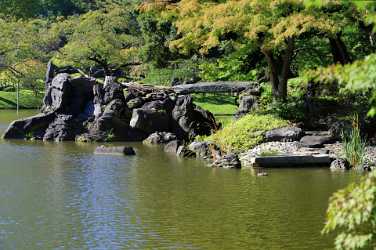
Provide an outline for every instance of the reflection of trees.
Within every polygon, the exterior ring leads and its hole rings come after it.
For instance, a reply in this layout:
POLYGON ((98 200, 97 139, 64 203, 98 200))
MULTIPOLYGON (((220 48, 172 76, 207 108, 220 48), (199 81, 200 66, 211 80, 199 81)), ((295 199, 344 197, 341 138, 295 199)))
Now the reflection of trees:
POLYGON ((328 198, 332 192, 348 182, 348 176, 342 176, 333 180, 327 170, 279 170, 272 172, 270 176, 265 178, 255 178, 246 170, 238 171, 206 168, 196 161, 184 161, 180 164, 176 164, 176 159, 166 157, 156 153, 147 160, 138 158, 135 187, 137 191, 136 210, 146 231, 155 236, 148 239, 149 246, 171 246, 179 248, 230 249, 244 248, 261 249, 297 247, 307 244, 313 247, 327 247, 332 243, 321 238, 320 232, 324 218, 328 198))

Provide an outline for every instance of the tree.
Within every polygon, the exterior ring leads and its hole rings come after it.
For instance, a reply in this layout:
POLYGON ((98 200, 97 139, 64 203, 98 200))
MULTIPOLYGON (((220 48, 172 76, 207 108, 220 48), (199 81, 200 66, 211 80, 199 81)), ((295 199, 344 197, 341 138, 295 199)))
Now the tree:
POLYGON ((130 65, 139 63, 137 55, 140 44, 139 33, 139 28, 133 13, 115 5, 106 9, 91 11, 79 17, 71 17, 61 24, 56 27, 57 33, 66 30, 66 27, 71 27, 70 32, 65 34, 67 41, 65 45, 61 48, 54 58, 57 63, 61 65, 72 65, 87 70, 98 66, 104 71, 104 75, 109 76, 116 74, 119 69, 123 69, 130 65))
POLYGON ((176 24, 180 38, 170 43, 171 49, 176 49, 186 54, 197 50, 202 54, 208 54, 214 49, 221 46, 226 41, 230 41, 235 47, 245 43, 252 43, 263 53, 268 64, 274 96, 281 99, 287 98, 287 81, 291 75, 291 64, 296 50, 297 40, 309 36, 334 37, 339 32, 339 28, 329 17, 318 15, 305 6, 303 1, 264 1, 260 0, 246 1, 227 1, 223 3, 209 2, 201 3, 195 0, 184 0, 179 2, 176 8, 177 17, 176 24))
POLYGON ((6 16, 10 16, 20 18, 28 18, 36 16, 41 10, 41 4, 40 0, 21 0, 23 1, 15 0, 1 0, 0 3, 0 13, 1 13, 6 16))

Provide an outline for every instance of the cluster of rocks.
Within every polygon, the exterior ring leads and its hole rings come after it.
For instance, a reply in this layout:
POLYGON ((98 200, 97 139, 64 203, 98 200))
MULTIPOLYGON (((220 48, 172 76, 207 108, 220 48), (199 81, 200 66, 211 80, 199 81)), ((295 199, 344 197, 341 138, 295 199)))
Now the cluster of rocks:
POLYGON ((209 135, 218 128, 214 116, 209 112, 195 105, 190 95, 180 95, 170 89, 147 87, 139 85, 129 86, 125 95, 124 87, 118 83, 110 82, 104 85, 99 83, 94 79, 85 77, 73 78, 68 74, 63 73, 57 75, 48 83, 40 114, 23 120, 14 121, 6 131, 3 137, 7 139, 25 139, 32 138, 40 140, 70 141, 72 140, 87 141, 141 141, 156 132, 167 132, 174 134, 169 137, 160 139, 165 141, 173 139, 183 141, 191 139, 199 135, 209 135))
POLYGON ((257 109, 260 95, 261 93, 259 89, 255 90, 254 89, 250 89, 242 92, 239 97, 238 102, 238 109, 236 113, 235 114, 235 118, 237 119, 257 109))

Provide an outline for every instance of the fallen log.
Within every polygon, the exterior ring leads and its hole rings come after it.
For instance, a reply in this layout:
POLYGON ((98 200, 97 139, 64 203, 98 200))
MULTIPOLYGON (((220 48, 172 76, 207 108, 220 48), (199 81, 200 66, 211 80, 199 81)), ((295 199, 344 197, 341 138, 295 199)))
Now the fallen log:
POLYGON ((255 94, 256 96, 260 92, 259 88, 255 82, 241 82, 233 81, 235 82, 227 81, 221 81, 219 82, 200 82, 193 84, 178 85, 171 87, 176 93, 181 94, 205 93, 237 93, 245 91, 250 91, 250 94, 255 94))

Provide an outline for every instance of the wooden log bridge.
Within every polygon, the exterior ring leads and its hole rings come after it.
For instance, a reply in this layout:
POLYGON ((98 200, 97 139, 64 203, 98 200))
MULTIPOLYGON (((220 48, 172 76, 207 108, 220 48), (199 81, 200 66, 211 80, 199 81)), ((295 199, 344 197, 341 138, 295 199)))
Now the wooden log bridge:
POLYGON ((218 82, 199 82, 194 84, 190 84, 178 85, 171 87, 176 93, 181 94, 205 93, 237 93, 245 91, 250 91, 250 94, 258 95, 260 91, 258 86, 256 82, 252 82, 246 81, 242 82, 236 81, 220 81, 218 82))

